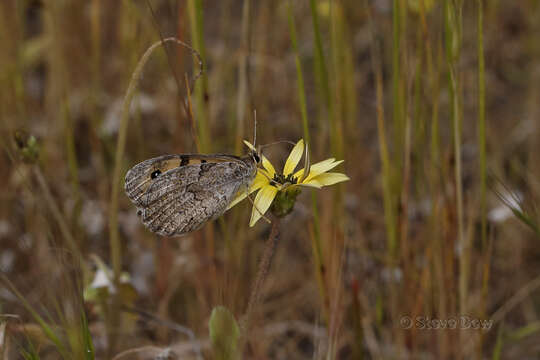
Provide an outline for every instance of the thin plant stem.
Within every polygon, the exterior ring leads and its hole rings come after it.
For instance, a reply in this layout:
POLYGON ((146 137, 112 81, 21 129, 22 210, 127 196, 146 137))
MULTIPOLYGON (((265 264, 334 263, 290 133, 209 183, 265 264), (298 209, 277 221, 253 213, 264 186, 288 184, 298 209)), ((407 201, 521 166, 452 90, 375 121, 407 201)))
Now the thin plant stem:
MULTIPOLYGON (((468 296, 469 250, 469 243, 465 237, 464 226, 463 194, 462 175, 461 148, 461 116, 460 91, 459 76, 457 68, 460 54, 461 38, 461 1, 456 1, 446 0, 444 8, 445 32, 446 49, 448 72, 448 78, 450 94, 454 152, 455 160, 454 177, 455 175, 456 197, 457 227, 457 237, 458 245, 462 252, 459 261, 459 314, 466 314, 466 303, 468 296)), ((463 331, 460 335, 461 344, 465 339, 463 331)))
POLYGON ((244 344, 247 342, 250 323, 253 312, 259 303, 261 297, 262 287, 269 272, 273 257, 280 235, 280 219, 275 217, 272 220, 272 225, 270 234, 268 239, 267 239, 262 257, 259 263, 257 274, 251 292, 246 311, 240 327, 242 335, 242 343, 239 349, 242 349, 244 344))
MULTIPOLYGON (((111 192, 111 199, 109 207, 109 236, 112 266, 114 277, 114 281, 117 285, 120 277, 122 264, 120 240, 118 234, 118 209, 121 174, 127 136, 127 129, 129 121, 129 109, 139 81, 141 77, 144 66, 155 49, 167 42, 174 42, 189 49, 196 55, 199 60, 199 64, 202 65, 201 59, 198 53, 190 46, 174 37, 170 37, 159 41, 153 44, 148 48, 139 61, 133 73, 126 92, 124 99, 117 143, 111 192)), ((119 320, 117 308, 120 305, 115 295, 111 308, 112 313, 111 326, 116 326, 119 320)), ((109 341, 110 347, 109 352, 114 346, 114 338, 110 336, 109 341)), ((200 73, 194 78, 195 79, 199 78, 200 73)), ((113 330, 110 335, 114 334, 113 330)))
MULTIPOLYGON (((396 171, 394 175, 396 178, 393 182, 393 201, 397 201, 396 197, 400 194, 399 187, 400 181, 399 176, 402 166, 401 151, 404 147, 405 107, 405 92, 403 86, 403 78, 405 75, 403 69, 402 53, 405 48, 404 39, 404 1, 400 0, 393 0, 392 15, 392 92, 393 110, 392 114, 393 118, 394 136, 393 140, 398 150, 395 155, 395 164, 396 171)), ((397 248, 397 236, 389 246, 395 257, 397 248)))
POLYGON ((317 73, 316 74, 318 78, 319 86, 321 86, 323 99, 327 108, 329 118, 332 116, 332 105, 327 66, 322 46, 322 39, 319 22, 316 0, 310 0, 310 6, 312 18, 312 22, 314 35, 315 49, 316 50, 315 55, 317 73))
MULTIPOLYGON (((327 65, 323 49, 322 38, 319 21, 319 17, 316 0, 310 0, 310 6, 314 38, 315 54, 315 74, 319 92, 322 96, 326 109, 326 115, 328 124, 331 130, 331 135, 330 139, 332 151, 336 156, 336 144, 341 139, 336 139, 336 135, 334 119, 334 103, 332 100, 332 96, 327 65)), ((318 199, 316 194, 312 191, 313 234, 312 238, 312 246, 320 295, 324 305, 324 309, 328 312, 329 299, 324 279, 326 270, 325 261, 322 251, 322 244, 320 224, 318 208, 318 199)), ((289 15, 292 28, 294 24, 291 1, 289 0, 289 15)), ((323 127, 322 119, 325 115, 319 116, 319 127, 323 127)), ((309 133, 307 121, 304 124, 304 132, 309 133)), ((298 81, 302 80, 302 85, 304 84, 299 70, 298 81)), ((294 39, 293 44, 296 43, 296 30, 294 29, 294 39)), ((297 58, 299 53, 297 44, 296 48, 297 58)), ((310 140, 308 136, 305 140, 310 140)), ((305 99, 303 105, 305 108, 305 99)), ((297 69, 301 70, 301 66, 297 69)))
POLYGON ((480 207, 481 211, 480 215, 481 219, 481 234, 482 244, 485 249, 487 239, 486 208, 486 181, 487 177, 486 156, 486 124, 485 101, 485 64, 484 57, 483 34, 483 0, 477 0, 478 5, 477 34, 478 78, 478 140, 479 154, 480 176, 480 207))
MULTIPOLYGON (((40 188, 43 195, 51 213, 58 224, 61 233, 65 241, 67 246, 77 259, 81 259, 82 256, 78 244, 72 234, 66 222, 64 217, 61 212, 53 197, 49 187, 41 170, 37 164, 34 168, 34 174, 36 178, 40 188)), ((84 262, 81 262, 82 266, 85 267, 84 262)))
POLYGON ((61 55, 65 48, 64 42, 61 40, 65 35, 61 30, 57 20, 62 12, 66 10, 66 6, 57 2, 45 2, 47 11, 46 22, 48 29, 54 37, 59 40, 52 43, 52 49, 49 64, 53 75, 51 78, 56 87, 57 95, 60 100, 60 107, 59 116, 63 121, 63 129, 67 163, 74 202, 72 218, 75 224, 77 222, 81 207, 81 201, 79 171, 79 167, 77 158, 74 134, 74 122, 69 110, 68 97, 69 78, 65 60, 61 55))
MULTIPOLYGON (((486 124, 485 101, 485 70, 483 36, 483 0, 477 0, 477 40, 478 74, 478 136, 480 183, 480 213, 482 250, 486 255, 488 252, 487 240, 486 197, 487 168, 486 163, 486 124)), ((482 292, 480 313, 482 317, 485 315, 488 292, 489 267, 490 257, 485 255, 484 260, 482 283, 482 292)), ((478 357, 482 359, 482 347, 484 334, 481 331, 478 349, 478 357)))
POLYGON ((191 91, 188 78, 186 72, 185 76, 186 94, 186 98, 185 107, 188 119, 189 119, 192 136, 194 140, 197 152, 201 152, 200 148, 201 148, 196 128, 195 120, 193 114, 193 107, 191 99, 191 91))
POLYGON ((287 2, 288 6, 288 17, 290 29, 290 33, 291 41, 295 54, 295 61, 297 73, 297 79, 298 95, 299 105, 301 113, 302 123, 303 127, 304 139, 307 144, 310 144, 310 137, 308 123, 306 100, 304 83, 302 67, 300 59, 297 39, 296 28, 292 6, 291 2, 290 0, 287 2))
POLYGON ((64 120, 64 133, 68 167, 70 174, 71 185, 75 200, 74 211, 74 220, 76 222, 80 212, 81 204, 79 173, 78 167, 79 168, 76 151, 73 120, 70 114, 69 107, 67 100, 67 96, 64 95, 64 100, 62 100, 62 116, 64 120))
POLYGON ((121 269, 121 256, 120 245, 118 235, 118 210, 119 186, 124 155, 127 136, 127 128, 129 121, 129 113, 130 105, 139 81, 141 77, 144 66, 155 49, 166 42, 175 42, 180 45, 184 46, 195 52, 190 46, 175 38, 171 37, 157 42, 151 45, 142 56, 133 73, 125 95, 122 109, 122 113, 116 150, 114 171, 113 172, 113 179, 111 192, 109 232, 112 263, 115 279, 118 279, 121 269))
POLYGON ((241 150, 242 142, 244 135, 246 112, 250 102, 248 99, 250 93, 248 77, 248 69, 250 49, 250 4, 251 0, 244 0, 242 14, 242 40, 241 47, 242 51, 240 55, 238 67, 238 81, 237 110, 235 149, 238 154, 241 150))
POLYGON ((394 264, 398 259, 399 224, 399 219, 396 211, 401 191, 401 178, 403 163, 403 159, 401 154, 404 150, 405 132, 405 90, 403 84, 405 75, 403 67, 404 63, 403 59, 405 46, 404 41, 404 2, 400 0, 393 0, 392 35, 392 99, 393 103, 392 114, 392 132, 390 136, 395 147, 394 157, 389 151, 388 178, 389 186, 388 191, 389 205, 393 220, 388 232, 388 243, 389 261, 394 264))
MULTIPOLYGON (((382 165, 383 198, 385 219, 385 224, 387 231, 387 239, 389 250, 392 253, 396 242, 397 233, 395 215, 393 208, 391 181, 391 164, 387 141, 385 121, 382 63, 380 57, 380 50, 375 37, 375 31, 371 11, 368 12, 369 27, 371 32, 371 58, 372 66, 375 76, 376 103, 377 117, 377 129, 379 144, 379 153, 382 165)), ((366 5, 368 9, 369 10, 369 5, 366 5)))
MULTIPOLYGON (((311 193, 312 201, 313 227, 313 231, 310 235, 316 274, 321 300, 324 306, 323 309, 327 312, 328 300, 324 277, 326 267, 322 249, 320 226, 317 201, 317 195, 313 192, 311 193)), ((289 21, 291 42, 295 53, 295 59, 297 74, 297 83, 299 104, 301 113, 304 137, 307 146, 311 145, 311 139, 309 131, 309 123, 307 114, 307 110, 303 72, 299 52, 293 9, 291 1, 287 1, 288 9, 288 17, 289 21)), ((326 68, 324 64, 324 57, 321 49, 319 49, 320 43, 320 37, 316 15, 313 15, 314 30, 316 34, 317 55, 321 57, 320 62, 321 69, 320 73, 322 77, 321 81, 327 81, 326 68)), ((324 86, 326 95, 328 84, 324 86)), ((323 318, 329 318, 326 313, 323 318)), ((329 101, 329 90, 327 96, 329 101)))
POLYGON ((0 279, 4 284, 6 289, 13 293, 20 303, 28 312, 41 328, 48 339, 53 343, 57 350, 60 354, 62 359, 69 359, 68 355, 69 353, 64 344, 58 333, 56 328, 50 324, 42 317, 39 314, 32 306, 24 296, 19 291, 11 281, 4 275, 0 273, 0 279))
MULTIPOLYGON (((202 74, 202 81, 200 85, 194 89, 196 111, 201 151, 208 152, 211 145, 209 137, 210 137, 208 120, 205 105, 207 101, 208 87, 208 82, 206 74, 202 74)), ((199 49, 202 59, 206 59, 203 31, 203 21, 202 0, 188 0, 187 4, 188 10, 188 15, 190 22, 190 27, 192 43, 195 48, 199 49)))
MULTIPOLYGON (((346 136, 343 132, 343 118, 347 116, 346 111, 347 96, 344 90, 344 83, 352 78, 349 74, 353 72, 351 68, 346 68, 345 58, 346 54, 345 45, 346 41, 344 38, 346 19, 343 15, 341 3, 339 0, 330 1, 330 41, 331 69, 332 89, 331 106, 328 111, 332 111, 328 119, 330 134, 330 144, 332 155, 338 158, 343 158, 344 140, 346 136)), ((338 185, 334 190, 333 207, 334 219, 338 224, 339 220, 338 211, 342 197, 342 186, 338 185)))

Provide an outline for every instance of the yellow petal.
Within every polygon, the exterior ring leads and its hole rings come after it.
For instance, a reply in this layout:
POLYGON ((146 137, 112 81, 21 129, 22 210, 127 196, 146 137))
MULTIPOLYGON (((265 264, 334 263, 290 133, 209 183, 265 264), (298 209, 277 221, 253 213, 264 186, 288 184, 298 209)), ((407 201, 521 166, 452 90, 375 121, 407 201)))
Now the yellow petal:
POLYGON ((337 183, 350 180, 350 178, 344 174, 340 173, 334 173, 330 172, 332 173, 324 173, 319 175, 308 181, 309 182, 313 182, 322 186, 326 186, 333 185, 337 183))
POLYGON ((263 169, 259 169, 253 182, 250 188, 250 193, 262 187, 267 184, 269 184, 269 180, 268 179, 262 172, 266 173, 263 169))
MULTIPOLYGON (((335 158, 330 158, 314 164, 310 166, 310 171, 311 173, 314 166, 316 171, 320 166, 325 166, 334 162, 335 160, 335 158)), ((303 176, 304 170, 303 168, 299 170, 294 174, 294 177, 300 178, 303 176)))
POLYGON ((239 191, 236 197, 228 206, 226 210, 228 210, 233 207, 237 204, 243 200, 247 197, 247 192, 243 191, 239 191))
POLYGON ((304 143, 303 139, 300 139, 296 145, 295 145, 287 159, 285 165, 284 164, 283 174, 286 176, 294 171, 299 162, 302 157, 304 150, 304 143))
POLYGON ((244 190, 240 190, 237 194, 235 199, 228 205, 227 210, 231 208, 240 202, 247 197, 248 194, 250 194, 264 186, 266 184, 268 184, 268 179, 260 172, 263 170, 259 170, 248 192, 244 190))
POLYGON ((343 163, 344 160, 334 161, 336 160, 328 161, 331 159, 326 160, 318 163, 311 166, 310 171, 305 181, 308 181, 332 169, 342 163, 343 163))
POLYGON ((276 195, 278 190, 273 186, 269 185, 261 188, 257 195, 256 195, 250 221, 250 227, 254 226, 255 224, 268 209, 272 203, 276 195))
MULTIPOLYGON (((305 180, 308 178, 312 178, 332 169, 336 166, 342 163, 344 160, 335 161, 335 158, 330 158, 314 164, 309 168, 310 172, 305 180)), ((303 175, 304 169, 301 169, 295 173, 294 176, 300 179, 303 175)))
POLYGON ((263 166, 266 170, 270 178, 273 178, 276 173, 275 169, 269 160, 263 155, 262 156, 262 164, 263 166))

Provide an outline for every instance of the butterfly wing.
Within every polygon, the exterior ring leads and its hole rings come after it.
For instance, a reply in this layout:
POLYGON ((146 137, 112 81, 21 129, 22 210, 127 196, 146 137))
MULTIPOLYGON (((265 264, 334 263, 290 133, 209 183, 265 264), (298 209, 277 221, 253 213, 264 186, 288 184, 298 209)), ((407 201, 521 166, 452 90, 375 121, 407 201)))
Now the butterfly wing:
POLYGON ((253 169, 242 161, 228 161, 224 162, 212 162, 193 164, 177 167, 157 176, 146 190, 136 201, 140 204, 142 221, 148 229, 161 235, 172 236, 185 234, 196 230, 203 226, 207 221, 217 218, 224 212, 239 190, 246 189, 253 179, 254 173, 253 169))
POLYGON ((236 156, 218 154, 212 155, 190 154, 176 154, 174 155, 165 155, 146 160, 134 166, 126 173, 125 180, 125 192, 129 199, 138 207, 142 207, 141 200, 143 195, 156 179, 162 174, 170 170, 192 164, 199 164, 207 162, 229 162, 232 160, 240 160, 236 156))

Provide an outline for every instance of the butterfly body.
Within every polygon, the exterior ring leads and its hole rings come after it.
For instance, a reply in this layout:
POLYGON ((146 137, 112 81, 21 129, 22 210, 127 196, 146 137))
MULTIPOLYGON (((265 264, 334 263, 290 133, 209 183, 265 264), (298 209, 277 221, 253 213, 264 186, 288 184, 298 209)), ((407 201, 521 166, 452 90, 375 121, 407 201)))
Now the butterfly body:
POLYGON ((201 228, 205 223, 222 215, 239 191, 247 191, 257 172, 257 164, 260 160, 255 151, 243 157, 221 154, 208 155, 194 154, 165 155, 144 161, 136 165, 126 173, 125 182, 125 192, 132 202, 137 206, 139 215, 142 221, 148 229, 160 235, 171 236, 183 235, 201 228))

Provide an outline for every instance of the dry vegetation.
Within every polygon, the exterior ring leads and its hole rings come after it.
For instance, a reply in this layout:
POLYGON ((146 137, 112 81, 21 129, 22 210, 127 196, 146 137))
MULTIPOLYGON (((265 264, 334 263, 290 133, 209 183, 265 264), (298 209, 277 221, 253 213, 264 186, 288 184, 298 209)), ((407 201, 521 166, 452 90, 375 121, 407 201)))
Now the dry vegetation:
MULTIPOLYGON (((259 143, 309 138, 312 160, 346 159, 338 170, 350 176, 351 181, 314 193, 304 189, 292 213, 281 220, 279 243, 247 332, 243 332, 244 359, 362 359, 533 358, 540 350, 540 233, 535 209, 540 191, 540 1, 386 0, 222 1, 132 0, 1 0, 0 5, 0 293, 0 359, 193 359, 226 359, 209 340, 209 319, 213 308, 224 304, 241 324, 271 226, 262 221, 249 229, 250 204, 247 200, 198 232, 179 238, 159 238, 144 228, 121 188, 125 171, 139 161, 165 153, 204 152, 244 153, 241 140, 252 138, 253 110, 257 110, 259 143), (203 55, 205 70, 191 94, 194 124, 185 114, 186 83, 199 69, 187 48, 171 45, 156 50, 145 67, 130 109, 127 129, 121 125, 123 100, 137 62, 152 43, 173 36, 188 42, 203 55), (444 320, 461 318, 493 320, 490 330, 421 328, 427 318, 444 320), (409 329, 403 317, 414 319, 409 329)), ((276 164, 284 160, 291 147, 282 144, 270 147, 266 154, 276 164)))

